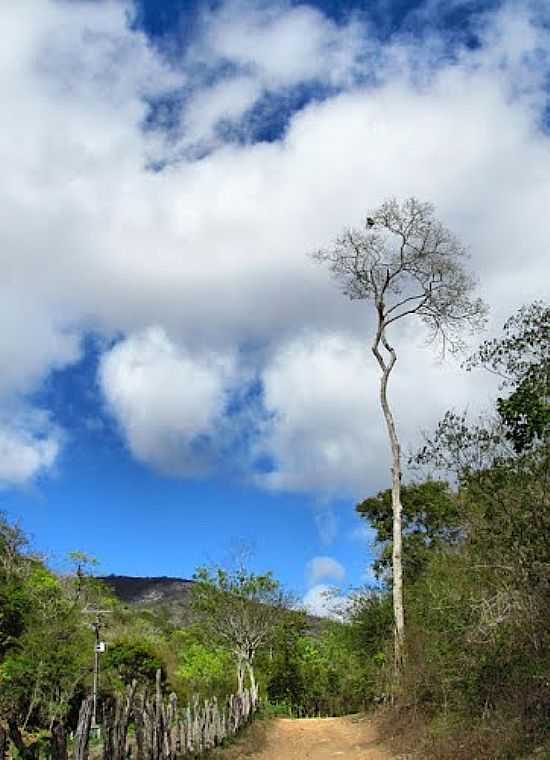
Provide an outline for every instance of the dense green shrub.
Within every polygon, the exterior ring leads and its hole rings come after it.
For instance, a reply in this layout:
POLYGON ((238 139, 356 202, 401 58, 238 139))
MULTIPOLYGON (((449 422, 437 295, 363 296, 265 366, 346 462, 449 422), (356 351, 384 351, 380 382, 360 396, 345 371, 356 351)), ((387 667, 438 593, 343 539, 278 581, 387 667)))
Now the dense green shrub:
MULTIPOLYGON (((429 479, 403 487, 407 641, 407 660, 395 709, 424 718, 422 758, 526 758, 534 748, 547 746, 550 727, 550 309, 539 302, 521 310, 506 323, 502 337, 484 342, 467 367, 483 366, 505 378, 493 412, 471 423, 466 415, 448 411, 413 461, 427 470, 429 479), (453 488, 434 477, 448 476, 453 488)), ((376 530, 382 554, 378 565, 390 593, 392 576, 387 571, 391 548, 391 502, 386 491, 358 504, 358 510, 376 530)), ((377 620, 374 606, 365 619, 368 640, 377 620)), ((387 672, 381 668, 381 689, 387 672)))
POLYGON ((102 667, 105 674, 109 677, 118 680, 125 686, 135 680, 140 684, 147 684, 152 685, 155 681, 157 670, 164 670, 163 663, 152 642, 144 636, 126 636, 109 643, 106 652, 102 659, 102 667))

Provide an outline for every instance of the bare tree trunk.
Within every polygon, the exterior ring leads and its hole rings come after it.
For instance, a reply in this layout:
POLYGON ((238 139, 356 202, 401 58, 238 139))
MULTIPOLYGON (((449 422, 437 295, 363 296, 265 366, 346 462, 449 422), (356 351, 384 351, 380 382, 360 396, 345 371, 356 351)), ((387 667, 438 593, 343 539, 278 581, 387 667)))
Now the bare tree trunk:
POLYGON ((392 502, 393 524, 392 569, 392 587, 394 622, 394 663, 396 682, 400 678, 405 658, 405 636, 403 582, 402 549, 402 514, 401 491, 401 450, 394 419, 390 407, 387 394, 389 377, 397 359, 396 351, 389 343, 385 335, 382 317, 380 317, 379 327, 372 350, 381 368, 382 372, 380 383, 380 401, 385 420, 389 438, 392 457, 392 502), (390 361, 386 362, 380 352, 379 347, 380 341, 390 355, 390 361))
POLYGON ((255 703, 255 700, 257 689, 256 681, 253 666, 251 662, 247 662, 247 667, 249 676, 250 684, 250 693, 253 700, 255 703))
POLYGON ((395 635, 394 648, 395 666, 397 673, 401 672, 404 661, 404 644, 405 640, 404 629, 403 576, 402 559, 402 514, 401 491, 401 463, 400 446, 392 414, 387 399, 387 388, 388 374, 383 375, 381 383, 381 401, 390 440, 392 456, 392 496, 393 530, 392 564, 393 572, 392 583, 395 635))
POLYGON ((238 694, 242 694, 244 687, 244 679, 245 675, 244 664, 242 660, 243 659, 239 659, 237 667, 238 685, 238 694))

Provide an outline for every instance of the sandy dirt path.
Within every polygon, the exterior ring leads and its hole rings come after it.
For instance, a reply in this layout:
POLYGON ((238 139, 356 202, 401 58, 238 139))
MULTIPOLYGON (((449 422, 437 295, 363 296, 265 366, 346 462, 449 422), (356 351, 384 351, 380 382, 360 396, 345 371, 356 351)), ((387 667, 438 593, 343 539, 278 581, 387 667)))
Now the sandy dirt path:
POLYGON ((303 720, 278 719, 253 726, 247 736, 243 736, 242 742, 223 753, 223 759, 234 760, 247 758, 251 760, 325 760, 330 757, 336 760, 358 759, 365 760, 391 760, 394 756, 384 749, 371 722, 360 715, 341 718, 307 719, 303 720))

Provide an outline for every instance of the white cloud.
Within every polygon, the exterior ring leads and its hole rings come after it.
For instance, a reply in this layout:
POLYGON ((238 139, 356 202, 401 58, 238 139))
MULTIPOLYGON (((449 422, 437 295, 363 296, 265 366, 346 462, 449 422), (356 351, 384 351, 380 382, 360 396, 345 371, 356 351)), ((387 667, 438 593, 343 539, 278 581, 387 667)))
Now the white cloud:
POLYGON ((358 343, 354 345, 337 336, 308 335, 301 339, 297 339, 281 349, 262 374, 265 407, 274 416, 264 438, 265 451, 277 462, 277 469, 263 477, 266 484, 271 488, 320 490, 349 487, 352 482, 357 486, 365 483, 365 459, 373 449, 368 428, 358 414, 358 405, 369 406, 367 383, 368 367, 364 350, 358 343))
POLYGON ((205 89, 200 90, 191 97, 186 104, 184 115, 186 141, 190 143, 201 142, 208 142, 213 136, 216 125, 223 121, 235 122, 255 103, 261 92, 261 88, 258 82, 249 76, 240 76, 219 82, 205 89))
POLYGON ((137 458, 166 472, 177 474, 191 474, 202 471, 208 464, 213 446, 212 437, 216 432, 224 410, 226 385, 235 373, 232 359, 222 355, 192 356, 172 343, 162 328, 151 328, 143 332, 129 337, 114 346, 102 359, 99 375, 101 387, 110 408, 119 423, 131 451, 137 458))
MULTIPOLYGON (((350 336, 305 334, 289 341, 274 356, 262 374, 265 407, 271 415, 259 444, 259 451, 269 456, 275 464, 273 471, 260 475, 260 481, 269 488, 314 491, 337 494, 350 493, 359 499, 388 483, 389 449, 378 397, 378 371, 366 344, 350 336)), ((403 348, 390 385, 390 393, 404 446, 419 444, 421 429, 435 422, 450 404, 459 408, 468 402, 475 388, 478 405, 486 404, 493 380, 470 375, 457 379, 457 366, 438 363, 422 344, 422 333, 406 330, 402 335, 403 348)))
POLYGON ((316 585, 318 581, 325 579, 331 579, 334 581, 342 581, 345 576, 345 568, 338 561, 331 557, 327 556, 318 556, 310 560, 307 564, 306 572, 308 584, 312 586, 316 585))
POLYGON ((35 412, 31 414, 12 414, 9 419, 0 421, 0 487, 13 486, 20 486, 35 478, 51 468, 54 464, 59 453, 61 441, 61 435, 49 422, 46 415, 35 412))
POLYGON ((195 47, 194 55, 211 66, 218 61, 230 61, 251 72, 267 88, 287 87, 314 80, 334 85, 350 82, 356 62, 363 51, 366 37, 363 28, 351 21, 340 27, 317 10, 305 4, 293 8, 284 3, 275 3, 270 5, 228 1, 220 10, 206 17, 204 36, 195 47))
POLYGON ((343 618, 349 602, 340 592, 332 587, 325 584, 318 584, 307 591, 302 600, 302 603, 307 612, 315 616, 339 620, 343 618))
MULTIPOLYGON (((196 470, 198 444, 223 422, 224 400, 235 382, 231 371, 221 370, 213 357, 232 357, 245 347, 249 374, 263 380, 266 411, 274 416, 257 446, 274 461, 275 470, 261 481, 268 487, 363 494, 386 483, 387 450, 376 394, 376 373, 368 355, 369 322, 364 304, 350 305, 304 254, 325 243, 388 195, 416 195, 434 201, 441 216, 467 243, 486 298, 494 307, 494 327, 519 304, 547 294, 546 211, 550 201, 550 137, 540 129, 550 46, 548 30, 525 8, 514 3, 486 18, 483 45, 437 58, 446 41, 427 32, 421 44, 397 39, 382 48, 357 20, 340 27, 309 6, 270 8, 230 3, 205 18, 197 46, 174 67, 128 22, 126 4, 23 0, 0 4, 4 43, 0 52, 0 85, 5 116, 2 122, 0 212, 2 335, 0 342, 0 413, 25 400, 53 368, 75 362, 85 330, 127 337, 103 362, 119 368, 105 391, 132 452, 143 461, 187 473, 196 470), (208 142, 220 118, 237 122, 263 92, 325 81, 339 91, 295 114, 283 138, 272 143, 225 144, 222 135, 201 160, 181 159, 156 173, 146 169, 151 158, 170 161, 178 152, 178 138, 168 147, 161 132, 143 130, 150 100, 178 87, 187 94, 181 128, 208 142), (151 324, 158 324, 174 352, 156 347, 140 376, 130 358, 151 324), (223 58, 237 66, 234 74, 203 85, 193 67, 207 51, 216 67, 223 58), (169 374, 187 384, 185 394, 172 385, 162 401, 155 400, 152 385, 169 374), (358 86, 375 72, 378 85, 358 86), (150 409, 145 425, 141 401, 150 409)), ((452 366, 434 368, 429 353, 415 350, 419 339, 413 327, 400 335, 401 354, 391 391, 404 441, 412 439, 418 427, 428 427, 443 409, 480 399, 480 383, 452 366)), ((41 455, 42 466, 22 468, 29 476, 46 468, 52 455, 41 455)))
POLYGON ((319 582, 329 580, 340 583, 344 580, 346 573, 344 566, 331 556, 316 556, 306 564, 306 578, 309 588, 302 600, 302 604, 306 611, 313 615, 335 619, 341 619, 345 612, 348 601, 339 588, 319 582))

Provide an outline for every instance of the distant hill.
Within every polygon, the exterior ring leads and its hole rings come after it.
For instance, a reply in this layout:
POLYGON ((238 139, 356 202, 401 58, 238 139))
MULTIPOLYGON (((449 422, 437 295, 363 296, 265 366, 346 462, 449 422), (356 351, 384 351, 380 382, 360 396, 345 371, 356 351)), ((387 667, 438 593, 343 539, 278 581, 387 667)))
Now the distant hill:
MULTIPOLYGON (((123 603, 142 610, 149 610, 161 616, 176 626, 188 624, 190 619, 189 608, 189 593, 196 581, 187 579, 163 576, 157 577, 140 577, 116 575, 110 575, 97 578, 111 588, 115 596, 123 603)), ((320 618, 311 615, 307 615, 308 626, 311 633, 317 633, 322 622, 320 618)))
POLYGON ((195 582, 187 579, 163 576, 157 577, 142 577, 115 575, 111 575, 98 578, 111 588, 116 596, 122 601, 131 604, 149 604, 161 601, 178 601, 184 604, 191 588, 195 582))
POLYGON ((159 613, 164 613, 173 624, 184 624, 188 618, 189 592, 195 582, 187 579, 163 576, 159 577, 139 577, 116 575, 110 575, 98 578, 113 590, 113 594, 123 603, 159 613))

